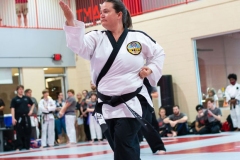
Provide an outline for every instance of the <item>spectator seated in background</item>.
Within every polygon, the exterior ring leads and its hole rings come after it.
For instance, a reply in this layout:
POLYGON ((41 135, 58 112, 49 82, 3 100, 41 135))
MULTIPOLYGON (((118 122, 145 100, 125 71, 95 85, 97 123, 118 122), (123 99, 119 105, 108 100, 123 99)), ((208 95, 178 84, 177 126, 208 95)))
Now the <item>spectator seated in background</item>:
POLYGON ((193 130, 194 133, 197 134, 206 134, 208 133, 206 125, 208 123, 208 119, 205 113, 204 115, 204 112, 207 111, 203 109, 205 108, 201 105, 198 105, 196 106, 196 110, 198 113, 197 117, 196 115, 195 128, 193 130))
POLYGON ((222 114, 220 109, 215 107, 214 102, 215 101, 211 98, 207 98, 209 99, 206 99, 206 103, 208 108, 204 113, 204 116, 207 116, 208 122, 208 124, 206 126, 207 132, 210 133, 220 133, 221 125, 221 120, 222 114))
POLYGON ((159 115, 160 117, 158 119, 159 133, 161 136, 162 137, 166 137, 170 130, 169 124, 165 124, 164 121, 165 118, 167 118, 166 113, 166 112, 165 108, 161 107, 160 109, 159 107, 159 115))
POLYGON ((168 117, 164 119, 164 123, 169 124, 170 124, 171 129, 171 133, 173 134, 168 134, 168 138, 169 137, 173 136, 172 137, 184 135, 188 134, 188 127, 187 123, 188 117, 184 114, 180 112, 180 107, 178 105, 174 105, 176 106, 173 106, 173 114, 168 117))

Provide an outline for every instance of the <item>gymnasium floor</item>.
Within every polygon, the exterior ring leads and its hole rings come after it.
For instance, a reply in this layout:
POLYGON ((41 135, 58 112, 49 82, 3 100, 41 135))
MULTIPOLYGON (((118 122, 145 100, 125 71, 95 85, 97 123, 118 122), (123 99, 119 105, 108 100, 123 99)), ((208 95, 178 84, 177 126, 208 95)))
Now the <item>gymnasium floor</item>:
MULTIPOLYGON (((145 142, 141 143, 141 159, 144 160, 194 160, 229 160, 227 159, 236 160, 240 160, 240 132, 232 132, 230 133, 223 133, 214 135, 210 135, 198 136, 194 135, 177 138, 164 138, 163 140, 165 143, 167 150, 167 155, 153 155, 147 143, 145 142)), ((84 160, 113 160, 113 154, 107 142, 103 142, 99 144, 97 142, 93 144, 87 143, 80 143, 75 146, 71 147, 62 146, 56 147, 52 149, 35 149, 31 151, 10 152, 0 153, 0 160, 21 160, 34 159, 32 160, 41 159, 48 159, 73 160, 77 159, 84 160)))

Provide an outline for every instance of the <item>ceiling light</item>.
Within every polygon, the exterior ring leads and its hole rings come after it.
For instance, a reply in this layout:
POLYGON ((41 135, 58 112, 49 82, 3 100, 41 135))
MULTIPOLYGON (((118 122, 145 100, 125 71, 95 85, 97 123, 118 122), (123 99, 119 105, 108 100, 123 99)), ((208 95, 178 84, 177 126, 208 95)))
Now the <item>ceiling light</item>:
POLYGON ((48 68, 43 68, 43 70, 48 70, 48 68))
POLYGON ((19 73, 14 73, 14 76, 19 76, 19 73))

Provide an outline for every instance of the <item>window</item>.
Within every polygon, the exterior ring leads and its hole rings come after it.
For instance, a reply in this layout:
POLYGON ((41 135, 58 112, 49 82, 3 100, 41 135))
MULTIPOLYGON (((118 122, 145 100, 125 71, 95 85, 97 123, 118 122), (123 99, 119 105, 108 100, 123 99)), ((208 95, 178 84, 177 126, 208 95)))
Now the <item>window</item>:
POLYGON ((225 89, 229 83, 227 78, 228 74, 233 73, 237 74, 238 77, 240 77, 240 53, 239 55, 240 47, 240 33, 234 33, 198 40, 196 41, 199 70, 200 79, 202 96, 203 101, 207 97, 209 89, 213 88, 218 99, 219 107, 227 107, 227 103, 225 102, 224 93, 225 89))
POLYGON ((0 98, 4 101, 5 105, 4 112, 5 114, 9 114, 10 112, 10 106, 11 100, 15 95, 14 91, 16 90, 16 86, 20 84, 20 73, 18 68, 0 68, 0 75, 6 75, 4 77, 0 76, 0 98))

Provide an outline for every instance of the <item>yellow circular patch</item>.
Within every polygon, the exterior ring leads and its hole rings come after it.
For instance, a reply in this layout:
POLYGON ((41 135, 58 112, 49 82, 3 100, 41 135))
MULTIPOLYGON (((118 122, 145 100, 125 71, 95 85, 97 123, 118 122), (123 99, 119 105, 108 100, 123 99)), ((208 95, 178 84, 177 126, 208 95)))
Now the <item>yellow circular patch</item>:
POLYGON ((132 41, 134 42, 130 42, 127 46, 127 51, 132 54, 135 55, 139 55, 141 53, 142 47, 140 43, 136 41, 132 41))

